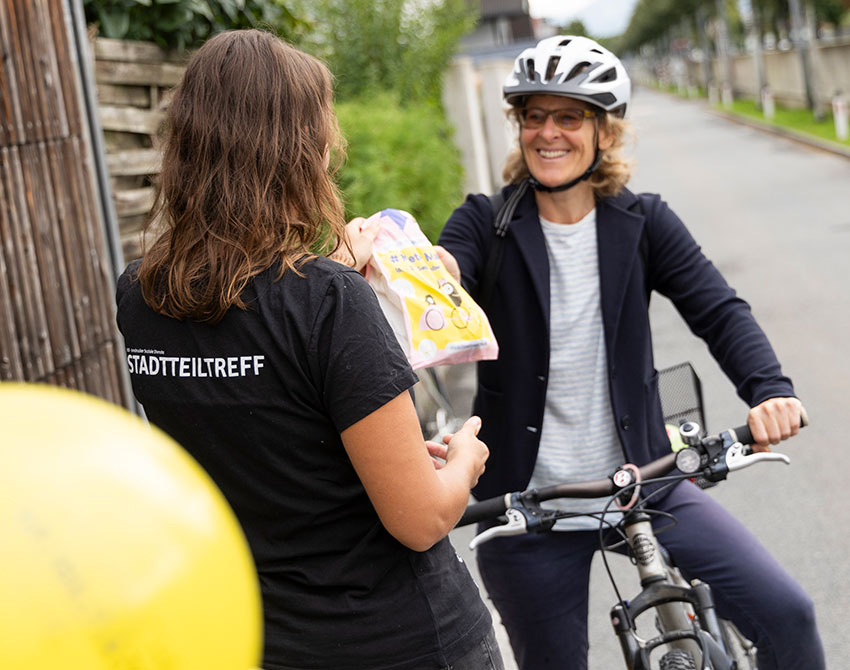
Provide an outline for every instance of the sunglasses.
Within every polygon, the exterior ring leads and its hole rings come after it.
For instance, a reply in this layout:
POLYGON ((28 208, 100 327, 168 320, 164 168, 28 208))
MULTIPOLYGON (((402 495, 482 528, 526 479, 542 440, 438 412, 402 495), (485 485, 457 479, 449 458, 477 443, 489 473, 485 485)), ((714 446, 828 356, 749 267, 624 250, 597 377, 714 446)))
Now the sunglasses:
POLYGON ((552 117, 557 127, 566 130, 576 130, 580 128, 585 118, 592 118, 597 116, 597 112, 576 108, 549 110, 533 107, 519 109, 518 118, 521 127, 529 129, 538 129, 544 126, 548 117, 552 117))

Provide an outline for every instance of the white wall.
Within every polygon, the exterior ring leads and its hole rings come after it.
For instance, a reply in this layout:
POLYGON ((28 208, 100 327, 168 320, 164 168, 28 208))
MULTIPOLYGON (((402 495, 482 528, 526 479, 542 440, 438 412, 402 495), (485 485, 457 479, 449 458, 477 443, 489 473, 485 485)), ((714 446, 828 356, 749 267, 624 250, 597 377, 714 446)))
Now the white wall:
MULTIPOLYGON (((839 43, 814 42, 812 53, 812 69, 814 73, 814 91, 820 102, 828 106, 836 90, 841 90, 846 94, 850 93, 850 42, 845 40, 839 43)), ((786 106, 801 108, 806 106, 806 94, 802 71, 801 59, 796 50, 769 50, 763 53, 766 80, 776 101, 786 106)), ((733 84, 735 96, 755 98, 758 91, 757 71, 753 53, 732 55, 733 84)), ((630 65, 630 73, 636 81, 672 83, 670 63, 672 59, 667 56, 651 60, 642 60, 630 65)), ((705 87, 705 81, 702 64, 691 61, 687 64, 689 83, 705 87)), ((718 64, 713 61, 712 66, 716 82, 720 79, 718 64)))
POLYGON ((455 140, 461 152, 464 168, 466 172, 465 189, 467 193, 492 193, 502 185, 501 174, 505 159, 515 140, 515 132, 505 115, 505 105, 502 100, 502 86, 513 66, 513 59, 495 58, 474 62, 470 57, 458 57, 452 63, 445 77, 443 92, 443 103, 449 120, 455 128, 455 140))
POLYGON ((474 67, 472 59, 468 57, 457 57, 445 75, 443 90, 443 105, 449 120, 455 128, 455 143, 460 151, 465 174, 464 190, 468 193, 492 192, 492 182, 489 159, 490 154, 484 130, 480 97, 480 78, 474 67))

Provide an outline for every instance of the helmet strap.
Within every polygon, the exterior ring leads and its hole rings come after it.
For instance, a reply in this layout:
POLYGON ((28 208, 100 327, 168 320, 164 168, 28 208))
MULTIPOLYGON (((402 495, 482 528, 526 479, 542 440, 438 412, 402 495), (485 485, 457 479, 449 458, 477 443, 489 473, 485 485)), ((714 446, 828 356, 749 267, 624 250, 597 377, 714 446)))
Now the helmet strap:
POLYGON ((589 168, 580 176, 566 183, 553 187, 547 186, 541 183, 533 176, 529 176, 529 183, 535 190, 549 193, 565 191, 571 188, 581 182, 589 178, 598 167, 602 159, 602 155, 597 144, 595 152, 594 158, 589 168))

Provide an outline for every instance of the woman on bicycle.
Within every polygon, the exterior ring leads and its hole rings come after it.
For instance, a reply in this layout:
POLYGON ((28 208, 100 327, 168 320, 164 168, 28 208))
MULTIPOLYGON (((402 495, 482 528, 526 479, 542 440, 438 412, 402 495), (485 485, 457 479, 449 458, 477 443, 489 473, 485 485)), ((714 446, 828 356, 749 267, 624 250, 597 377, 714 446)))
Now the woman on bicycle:
POLYGON ((117 287, 118 323, 125 340, 133 388, 149 419, 181 443, 211 475, 232 506, 245 531, 259 574, 264 606, 264 669, 273 670, 303 668, 463 668, 471 670, 502 668, 489 615, 465 566, 445 537, 461 515, 489 452, 476 435, 480 421, 473 417, 443 445, 424 443, 409 390, 417 379, 403 355, 370 287, 356 270, 314 253, 325 241, 336 247, 344 235, 343 209, 329 169, 329 157, 341 157, 340 139, 332 107, 331 75, 323 64, 266 32, 247 30, 217 34, 194 54, 170 104, 156 213, 161 215, 162 233, 123 274, 117 287))
MULTIPOLYGON (((504 199, 520 198, 506 236, 492 296, 484 306, 501 349, 497 361, 479 363, 474 412, 484 420, 481 435, 493 454, 474 492, 480 500, 529 487, 607 477, 624 461, 642 465, 669 451, 653 360, 648 312, 649 293, 654 290, 670 298, 694 332, 702 338, 750 408, 748 422, 761 450, 797 433, 802 408, 770 345, 748 308, 701 251, 681 221, 657 195, 635 195, 626 188, 630 169, 621 152, 631 84, 618 57, 584 37, 555 36, 520 54, 502 92, 518 128, 518 148, 506 163, 504 199)), ((688 578, 700 578, 713 586, 720 615, 733 621, 758 646, 760 669, 823 668, 823 655, 810 599, 740 523, 689 481, 676 487, 654 506, 675 514, 680 524, 659 537, 688 578)), ((522 670, 586 668, 588 581, 592 555, 598 546, 598 518, 579 517, 557 523, 558 532, 495 539, 477 551, 482 579, 499 612, 522 670)), ((470 195, 449 219, 440 237, 445 262, 474 297, 481 291, 494 234, 494 211, 486 195, 470 195)), ((565 501, 557 506, 575 513, 600 509, 599 501, 565 501)))

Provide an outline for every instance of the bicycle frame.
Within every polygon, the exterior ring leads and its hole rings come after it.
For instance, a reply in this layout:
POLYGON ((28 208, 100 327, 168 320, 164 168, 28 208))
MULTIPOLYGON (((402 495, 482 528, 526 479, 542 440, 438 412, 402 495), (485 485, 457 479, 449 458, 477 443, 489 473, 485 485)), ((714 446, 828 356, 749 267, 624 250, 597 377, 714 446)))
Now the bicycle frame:
MULTIPOLYGON (((616 604, 610 612, 611 623, 619 641, 628 670, 650 670, 650 653, 663 645, 689 652, 693 659, 711 658, 712 666, 718 670, 731 670, 733 666, 723 645, 719 622, 716 615, 710 587, 701 581, 688 585, 675 568, 670 565, 658 544, 649 515, 639 510, 628 510, 623 524, 643 589, 633 600, 616 604), (649 640, 640 640, 634 623, 640 614, 653 609, 657 614, 661 630, 665 632, 649 640), (699 627, 693 626, 695 617, 699 627)), ((704 659, 701 667, 707 667, 704 659)))
MULTIPOLYGON (((485 529, 470 542, 471 549, 494 537, 549 531, 561 516, 557 511, 541 508, 539 503, 560 498, 597 498, 609 496, 609 504, 616 500, 623 513, 622 527, 641 579, 642 590, 632 601, 620 601, 611 611, 611 621, 621 647, 628 670, 650 670, 650 653, 663 645, 671 648, 661 658, 661 670, 696 668, 695 662, 700 662, 700 670, 734 670, 737 664, 727 649, 709 586, 697 580, 688 585, 666 557, 656 539, 646 498, 641 501, 638 488, 647 484, 673 483, 702 475, 709 483, 725 479, 729 473, 763 462, 791 462, 786 455, 773 452, 753 452, 745 446, 753 443, 752 433, 746 425, 724 431, 718 435, 702 437, 699 424, 685 421, 679 428, 684 447, 639 468, 627 463, 608 478, 582 482, 566 483, 498 496, 471 505, 459 522, 459 526, 504 516, 506 523, 485 529), (635 619, 649 609, 657 612, 660 635, 647 640, 641 639, 637 634, 635 619), (676 468, 680 474, 669 475, 676 468)), ((752 648, 744 647, 744 654, 752 660, 752 648)), ((809 424, 803 411, 801 426, 809 424)))

